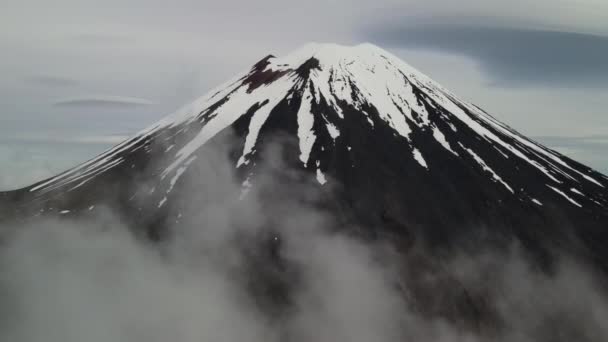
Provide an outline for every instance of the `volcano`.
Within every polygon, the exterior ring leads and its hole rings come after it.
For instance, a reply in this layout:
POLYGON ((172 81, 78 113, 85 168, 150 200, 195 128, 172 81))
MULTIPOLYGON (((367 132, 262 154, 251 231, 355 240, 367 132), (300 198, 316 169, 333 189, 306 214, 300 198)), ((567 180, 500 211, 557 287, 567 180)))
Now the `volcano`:
POLYGON ((251 69, 97 157, 61 174, 19 190, 1 193, 2 209, 0 216, 8 220, 43 215, 70 217, 86 215, 103 206, 112 208, 140 230, 159 236, 168 222, 175 222, 182 214, 175 208, 186 185, 184 179, 196 177, 197 164, 204 162, 207 148, 225 134, 233 136, 229 158, 242 185, 237 196, 246 197, 262 172, 260 160, 272 137, 279 135, 289 140, 284 149, 290 164, 307 175, 315 186, 325 193, 329 203, 358 225, 410 240, 421 239, 437 246, 461 243, 464 236, 495 236, 515 238, 534 251, 556 246, 603 264, 608 254, 604 247, 608 242, 608 178, 601 174, 525 137, 473 104, 460 100, 457 96, 387 51, 368 43, 351 47, 328 44, 308 44, 286 56, 277 57, 270 55, 257 62, 251 69), (142 178, 149 187, 142 187, 142 178))

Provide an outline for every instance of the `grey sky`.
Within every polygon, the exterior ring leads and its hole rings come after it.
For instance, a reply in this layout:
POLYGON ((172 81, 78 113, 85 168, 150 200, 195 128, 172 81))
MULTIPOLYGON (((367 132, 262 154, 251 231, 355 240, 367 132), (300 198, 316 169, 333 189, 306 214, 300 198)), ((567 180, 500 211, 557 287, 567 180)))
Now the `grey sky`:
POLYGON ((606 87, 608 83, 608 37, 597 35, 567 32, 496 27, 449 25, 426 25, 391 28, 382 27, 370 35, 370 39, 390 47, 406 47, 441 51, 446 53, 459 54, 472 58, 478 62, 480 66, 498 85, 513 86, 540 86, 566 88, 575 88, 606 87))
MULTIPOLYGON (((517 0, 511 1, 463 0, 459 1, 431 0, 423 2, 411 0, 363 1, 359 0, 307 1, 172 1, 142 0, 120 1, 59 0, 51 2, 39 0, 4 0, 0 15, 0 74, 0 141, 46 141, 46 148, 53 142, 79 144, 96 141, 109 147, 116 137, 131 134, 166 115, 270 53, 284 54, 308 41, 322 41, 350 44, 368 41, 388 49, 466 99, 477 104, 525 134, 533 136, 574 137, 608 134, 608 95, 608 22, 608 2, 604 0, 517 0)), ((24 185, 42 177, 39 171, 28 175, 27 156, 14 163, 14 150, 5 146, 0 152, 0 173, 9 163, 22 165, 19 179, 7 184, 0 184, 0 188, 24 185)), ((608 173, 608 160, 597 157, 602 149, 576 142, 564 152, 608 173)), ((101 146, 97 144, 90 154, 78 152, 76 159, 48 157, 49 174, 92 156, 101 146)))

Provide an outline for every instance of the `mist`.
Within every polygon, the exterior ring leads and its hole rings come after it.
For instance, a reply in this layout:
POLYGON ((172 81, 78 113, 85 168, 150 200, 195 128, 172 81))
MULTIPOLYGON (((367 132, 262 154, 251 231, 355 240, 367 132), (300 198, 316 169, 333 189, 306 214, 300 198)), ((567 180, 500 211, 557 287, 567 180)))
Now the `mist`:
POLYGON ((254 186, 245 186, 228 157, 227 144, 207 150, 202 161, 193 165, 183 186, 179 199, 170 205, 176 221, 167 223, 169 232, 164 240, 152 242, 138 233, 109 208, 98 208, 94 216, 69 219, 45 218, 1 227, 0 262, 0 341, 56 342, 101 341, 149 342, 238 341, 418 341, 439 342, 468 341, 604 341, 608 339, 608 307, 601 279, 584 265, 563 255, 549 272, 530 260, 516 240, 503 250, 484 250, 474 254, 461 249, 440 255, 418 244, 403 249, 391 241, 360 234, 370 227, 356 227, 342 221, 331 208, 317 205, 324 194, 308 175, 294 169, 283 159, 282 147, 290 143, 281 141, 265 149, 263 170, 251 177, 254 186))

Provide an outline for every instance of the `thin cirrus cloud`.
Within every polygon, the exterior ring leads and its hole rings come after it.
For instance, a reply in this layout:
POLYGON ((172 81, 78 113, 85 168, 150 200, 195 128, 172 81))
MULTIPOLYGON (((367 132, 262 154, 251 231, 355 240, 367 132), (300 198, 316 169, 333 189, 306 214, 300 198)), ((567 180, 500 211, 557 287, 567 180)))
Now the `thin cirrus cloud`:
POLYGON ((87 96, 83 97, 77 97, 58 100, 52 104, 57 107, 80 108, 89 108, 94 107, 99 108, 118 109, 152 105, 156 103, 149 100, 135 97, 113 96, 87 96))
POLYGON ((481 70, 488 74, 496 86, 524 86, 528 85, 571 88, 584 88, 595 87, 602 88, 608 85, 608 37, 599 35, 560 31, 521 28, 480 26, 469 26, 461 24, 427 24, 429 25, 379 27, 368 33, 369 37, 388 46, 432 50, 466 56, 478 62, 481 70))

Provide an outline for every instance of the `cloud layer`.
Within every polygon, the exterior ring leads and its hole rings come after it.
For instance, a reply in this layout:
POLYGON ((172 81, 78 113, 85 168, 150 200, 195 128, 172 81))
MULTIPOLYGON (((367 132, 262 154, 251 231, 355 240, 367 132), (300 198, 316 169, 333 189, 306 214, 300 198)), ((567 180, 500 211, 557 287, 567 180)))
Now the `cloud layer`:
POLYGON ((589 269, 564 256, 549 273, 514 243, 510 249, 467 252, 433 253, 421 246, 394 246, 395 241, 364 238, 357 232, 371 227, 340 226, 332 211, 314 204, 321 194, 306 179, 283 164, 279 146, 266 155, 266 170, 256 181, 256 187, 241 201, 237 195, 241 186, 232 173, 234 169, 221 146, 218 150, 211 150, 186 189, 198 189, 171 204, 184 215, 170 225, 171 229, 162 243, 152 243, 105 208, 96 208, 94 217, 75 219, 48 218, 17 225, 0 225, 0 287, 5 299, 0 309, 0 340, 45 342, 107 341, 144 342, 244 341, 261 342, 350 341, 359 342, 426 341, 430 342, 601 341, 607 339, 608 301, 589 269))

